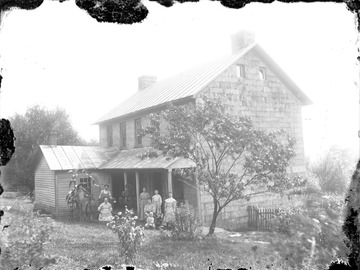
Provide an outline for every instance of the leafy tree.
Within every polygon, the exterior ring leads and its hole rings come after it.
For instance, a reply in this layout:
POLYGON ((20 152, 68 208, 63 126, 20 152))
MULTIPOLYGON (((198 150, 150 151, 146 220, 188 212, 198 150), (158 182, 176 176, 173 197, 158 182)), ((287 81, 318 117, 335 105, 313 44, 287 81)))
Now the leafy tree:
POLYGON ((154 148, 159 149, 168 157, 183 157, 192 160, 196 165, 196 169, 183 169, 178 171, 186 182, 210 194, 213 200, 213 214, 209 232, 210 236, 214 232, 218 215, 230 202, 264 192, 269 191, 281 193, 301 186, 305 182, 299 178, 294 176, 291 180, 286 172, 290 160, 295 154, 293 147, 295 142, 289 135, 282 131, 276 132, 267 132, 255 128, 248 117, 234 117, 226 115, 225 106, 218 102, 205 99, 203 105, 172 106, 158 114, 150 115, 151 120, 149 125, 144 130, 144 134, 152 134, 154 148), (161 121, 165 122, 167 127, 166 132, 160 132, 161 121))
POLYGON ((57 143, 60 145, 80 145, 85 144, 73 127, 70 121, 69 116, 63 109, 58 108, 54 110, 47 110, 37 105, 28 108, 24 115, 16 114, 10 118, 10 119, 15 136, 15 143, 16 149, 7 169, 7 174, 10 179, 5 179, 9 185, 13 185, 16 183, 27 186, 32 191, 34 187, 34 169, 32 165, 34 157, 39 145, 44 144, 48 144, 49 135, 52 130, 56 131, 58 139, 57 143))
POLYGON ((349 150, 340 148, 333 146, 326 152, 324 156, 320 158, 314 164, 310 165, 310 169, 317 179, 320 187, 322 191, 337 194, 343 194, 345 192, 351 177, 352 170, 355 164, 354 158, 352 156, 349 150))

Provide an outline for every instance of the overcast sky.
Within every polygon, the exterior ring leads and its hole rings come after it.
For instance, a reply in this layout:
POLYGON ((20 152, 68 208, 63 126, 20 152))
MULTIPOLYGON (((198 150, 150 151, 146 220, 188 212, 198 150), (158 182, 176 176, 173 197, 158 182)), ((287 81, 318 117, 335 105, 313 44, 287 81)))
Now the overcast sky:
POLYGON ((251 3, 241 10, 227 9, 217 2, 203 1, 196 3, 177 4, 170 8, 163 7, 155 2, 143 1, 149 10, 149 15, 142 23, 131 25, 99 23, 77 7, 73 1, 60 2, 46 1, 34 11, 18 10, 7 13, 0 29, 0 65, 4 77, 1 96, 1 117, 9 117, 16 112, 24 113, 27 107, 37 104, 43 105, 50 109, 59 106, 67 110, 75 127, 85 139, 98 139, 98 127, 90 125, 137 90, 138 77, 145 74, 156 75, 160 80, 194 66, 230 53, 230 35, 238 30, 247 29, 255 32, 257 41, 291 77, 312 100, 314 104, 303 108, 305 148, 307 154, 312 155, 333 144, 353 148, 358 152, 359 94, 356 84, 359 78, 357 61, 357 34, 354 15, 346 9, 346 5, 333 3, 287 4, 282 3, 264 4, 251 3))

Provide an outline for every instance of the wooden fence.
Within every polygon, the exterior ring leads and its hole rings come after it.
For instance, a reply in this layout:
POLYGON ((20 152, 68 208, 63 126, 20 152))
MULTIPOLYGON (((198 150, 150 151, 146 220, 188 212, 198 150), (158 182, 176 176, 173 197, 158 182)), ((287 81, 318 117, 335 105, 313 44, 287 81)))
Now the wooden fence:
POLYGON ((271 230, 271 225, 269 221, 270 219, 274 218, 277 213, 278 213, 279 209, 275 209, 275 208, 271 209, 259 208, 255 206, 249 206, 247 207, 248 215, 248 227, 249 229, 261 231, 262 230, 271 230))

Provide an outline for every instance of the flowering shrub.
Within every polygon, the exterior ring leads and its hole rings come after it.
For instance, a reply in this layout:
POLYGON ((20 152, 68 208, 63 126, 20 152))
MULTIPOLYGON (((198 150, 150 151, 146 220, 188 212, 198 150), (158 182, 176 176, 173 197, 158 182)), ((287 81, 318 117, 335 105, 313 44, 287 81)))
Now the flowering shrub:
POLYGON ((107 225, 113 232, 117 234, 119 242, 119 253, 120 257, 124 257, 125 261, 125 264, 135 264, 138 250, 138 248, 144 240, 144 231, 143 227, 136 225, 137 216, 133 216, 133 211, 126 208, 124 215, 120 212, 115 216, 114 220, 108 223, 107 225))
MULTIPOLYGON (((10 221, 10 225, 6 224, 8 226, 1 226, 2 231, 0 235, 1 250, 0 265, 5 269, 17 269, 15 268, 22 269, 31 265, 35 269, 40 269, 48 265, 56 263, 55 258, 51 258, 44 255, 44 245, 49 240, 51 231, 53 230, 53 223, 51 219, 42 217, 37 213, 28 211, 23 213, 20 215, 15 215, 10 221)), ((5 210, 11 210, 10 208, 5 210)))
POLYGON ((172 227, 171 231, 170 238, 174 240, 192 240, 197 239, 201 232, 200 231, 199 227, 200 225, 199 220, 196 215, 191 212, 187 207, 183 205, 184 206, 180 206, 176 209, 175 216, 175 221, 172 227))

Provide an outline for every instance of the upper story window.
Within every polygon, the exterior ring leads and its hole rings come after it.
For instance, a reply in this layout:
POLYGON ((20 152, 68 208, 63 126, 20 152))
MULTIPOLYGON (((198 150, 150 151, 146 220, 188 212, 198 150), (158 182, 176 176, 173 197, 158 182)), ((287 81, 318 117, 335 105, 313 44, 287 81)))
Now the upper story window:
POLYGON ((245 67, 246 66, 242 65, 238 64, 240 65, 236 65, 236 77, 239 78, 245 78, 245 67))
POLYGON ((141 145, 142 143, 142 137, 140 133, 141 125, 141 118, 138 118, 134 120, 135 128, 135 145, 141 145))
POLYGON ((107 127, 107 145, 108 147, 112 147, 113 145, 113 129, 112 125, 108 126, 107 127))
POLYGON ((126 122, 122 122, 121 124, 120 122, 120 147, 126 147, 126 122))
MULTIPOLYGON (((152 119, 151 122, 151 127, 155 128, 154 129, 155 134, 160 135, 160 119, 152 119)), ((153 144, 155 141, 155 137, 157 136, 153 136, 152 139, 153 144)))
POLYGON ((259 76, 260 80, 266 80, 266 69, 263 67, 259 67, 259 76))

